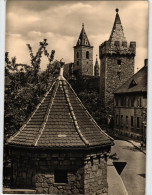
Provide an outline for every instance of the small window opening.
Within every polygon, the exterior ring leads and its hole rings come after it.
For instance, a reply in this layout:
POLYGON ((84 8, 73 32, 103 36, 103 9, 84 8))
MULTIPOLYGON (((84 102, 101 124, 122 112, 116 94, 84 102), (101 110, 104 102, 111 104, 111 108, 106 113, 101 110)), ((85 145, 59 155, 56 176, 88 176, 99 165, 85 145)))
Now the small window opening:
POLYGON ((123 115, 121 115, 121 126, 123 126, 123 115))
POLYGON ((137 128, 140 128, 140 120, 138 116, 137 119, 137 128))
POLYGON ((131 127, 133 127, 133 116, 131 116, 131 127))
POLYGON ((68 183, 67 175, 67 171, 65 170, 55 170, 54 174, 55 178, 55 183, 68 183))
POLYGON ((89 51, 86 51, 86 58, 89 59, 89 51))
POLYGON ((77 52, 77 58, 79 58, 79 52, 77 52))
POLYGON ((126 127, 128 127, 128 116, 126 116, 126 127))
POLYGON ((120 65, 121 65, 121 60, 117 60, 117 64, 120 65))
POLYGON ((79 65, 79 61, 77 61, 77 67, 79 65))

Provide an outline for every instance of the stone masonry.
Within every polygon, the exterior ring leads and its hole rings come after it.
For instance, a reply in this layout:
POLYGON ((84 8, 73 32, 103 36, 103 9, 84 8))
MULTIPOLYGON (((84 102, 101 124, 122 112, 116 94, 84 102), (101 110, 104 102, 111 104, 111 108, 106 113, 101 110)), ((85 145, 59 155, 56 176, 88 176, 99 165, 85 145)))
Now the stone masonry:
POLYGON ((93 153, 85 155, 84 153, 74 152, 65 152, 67 153, 59 152, 54 153, 47 151, 49 152, 40 151, 42 152, 19 150, 12 150, 11 155, 12 160, 13 158, 12 171, 12 186, 25 189, 25 188, 34 189, 36 190, 36 194, 76 194, 97 195, 102 194, 107 194, 108 187, 106 177, 107 179, 107 164, 105 156, 101 153, 93 153), (67 170, 67 177, 68 183, 55 183, 54 172, 56 170, 67 170))
POLYGON ((74 45, 74 66, 73 70, 75 75, 81 75, 79 76, 88 75, 93 76, 93 46, 90 45, 88 38, 83 25, 82 28, 78 41, 76 45, 75 47, 74 45))
POLYGON ((118 12, 118 8, 116 11, 117 11, 115 20, 114 24, 110 37, 108 41, 106 41, 99 46, 100 66, 100 89, 101 103, 101 107, 106 109, 107 114, 112 114, 113 108, 114 91, 118 88, 134 74, 134 59, 136 52, 136 43, 131 41, 128 47, 126 39, 125 37, 118 12))

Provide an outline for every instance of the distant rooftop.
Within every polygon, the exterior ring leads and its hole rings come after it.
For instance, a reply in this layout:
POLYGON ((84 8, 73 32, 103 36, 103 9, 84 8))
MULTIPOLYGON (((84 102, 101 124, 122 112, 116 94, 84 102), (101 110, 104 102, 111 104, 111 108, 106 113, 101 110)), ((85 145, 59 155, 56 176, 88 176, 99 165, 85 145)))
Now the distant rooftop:
POLYGON ((135 74, 130 78, 121 86, 114 92, 114 94, 127 93, 147 92, 147 68, 149 67, 145 66, 143 67, 135 74))

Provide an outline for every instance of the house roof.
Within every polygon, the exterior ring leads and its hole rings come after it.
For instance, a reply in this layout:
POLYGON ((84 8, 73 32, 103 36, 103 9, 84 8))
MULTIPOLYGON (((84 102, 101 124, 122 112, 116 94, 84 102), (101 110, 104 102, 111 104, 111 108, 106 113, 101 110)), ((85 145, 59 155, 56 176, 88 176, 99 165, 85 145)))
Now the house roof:
POLYGON ((145 66, 142 68, 135 74, 131 77, 122 85, 114 92, 114 94, 127 93, 132 93, 143 92, 147 92, 147 66, 145 66))
POLYGON ((41 102, 37 107, 28 121, 23 125, 19 131, 8 140, 8 144, 20 146, 25 146, 46 148, 55 148, 53 147, 61 148, 74 147, 78 148, 108 145, 111 145, 113 139, 110 137, 103 131, 100 128, 86 109, 70 85, 63 76, 63 72, 61 67, 60 75, 46 94, 41 102))

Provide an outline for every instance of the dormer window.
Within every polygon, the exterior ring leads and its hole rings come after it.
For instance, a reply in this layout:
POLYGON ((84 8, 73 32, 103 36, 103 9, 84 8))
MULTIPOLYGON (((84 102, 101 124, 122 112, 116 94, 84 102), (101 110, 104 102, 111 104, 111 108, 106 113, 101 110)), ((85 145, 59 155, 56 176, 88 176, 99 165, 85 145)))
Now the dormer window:
POLYGON ((129 87, 130 88, 131 88, 137 85, 137 84, 134 79, 133 79, 130 84, 129 87))
POLYGON ((89 51, 86 51, 86 58, 89 59, 89 51))

